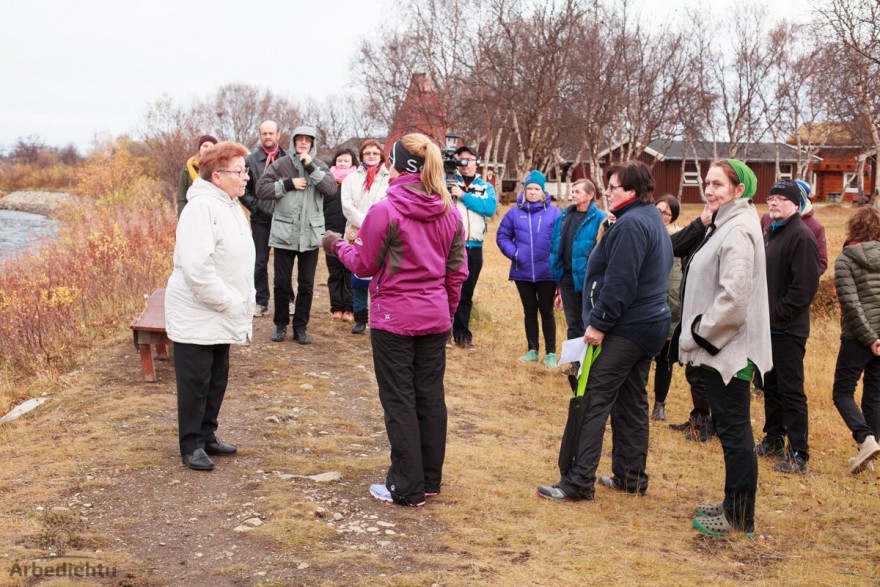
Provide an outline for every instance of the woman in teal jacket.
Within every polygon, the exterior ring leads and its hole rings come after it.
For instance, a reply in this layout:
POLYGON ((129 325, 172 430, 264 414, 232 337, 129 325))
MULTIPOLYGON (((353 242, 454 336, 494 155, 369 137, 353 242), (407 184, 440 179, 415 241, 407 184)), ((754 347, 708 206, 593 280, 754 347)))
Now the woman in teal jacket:
POLYGON ((585 278, 587 261, 596 241, 601 225, 607 217, 607 213, 599 209, 595 204, 596 188, 592 181, 581 178, 572 185, 572 205, 565 209, 554 225, 552 235, 551 263, 554 279, 559 285, 567 327, 567 339, 583 337, 585 329, 582 314, 582 294, 585 278))

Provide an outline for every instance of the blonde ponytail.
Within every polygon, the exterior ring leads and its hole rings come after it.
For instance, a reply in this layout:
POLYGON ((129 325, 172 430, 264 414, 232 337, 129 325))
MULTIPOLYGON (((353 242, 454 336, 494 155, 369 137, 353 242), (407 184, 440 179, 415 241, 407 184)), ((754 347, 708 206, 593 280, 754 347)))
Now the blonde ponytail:
POLYGON ((403 146, 413 154, 423 158, 425 162, 420 175, 422 182, 428 193, 437 193, 443 202, 445 211, 449 211, 452 206, 452 201, 446 185, 442 156, 439 147, 426 135, 419 133, 413 133, 403 136, 400 140, 403 146))

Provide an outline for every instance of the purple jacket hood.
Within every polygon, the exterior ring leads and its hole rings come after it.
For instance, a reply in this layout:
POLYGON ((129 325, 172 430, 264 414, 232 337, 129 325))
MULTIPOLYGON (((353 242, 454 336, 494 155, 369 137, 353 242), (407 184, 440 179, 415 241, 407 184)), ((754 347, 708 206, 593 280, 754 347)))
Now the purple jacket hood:
POLYGON ((389 184, 386 198, 372 206, 366 216, 353 245, 340 241, 334 247, 341 262, 359 277, 374 277, 370 282, 370 328, 408 336, 445 333, 451 329, 451 318, 457 308, 462 284, 468 275, 461 216, 454 206, 447 212, 439 195, 426 194, 419 175, 407 174, 398 177, 389 184))

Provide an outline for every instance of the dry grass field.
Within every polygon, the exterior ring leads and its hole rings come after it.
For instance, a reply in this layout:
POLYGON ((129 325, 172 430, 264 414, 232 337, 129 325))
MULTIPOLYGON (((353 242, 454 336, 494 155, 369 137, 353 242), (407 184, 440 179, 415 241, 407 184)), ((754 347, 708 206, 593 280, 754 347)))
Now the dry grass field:
MULTIPOLYGON (((383 480, 388 450, 371 362, 368 337, 357 337, 327 317, 326 287, 316 284, 311 346, 270 343, 271 319, 256 319, 254 344, 233 349, 231 380, 218 434, 242 448, 235 458, 219 459, 216 471, 206 474, 187 470, 178 462, 173 367, 160 364, 158 384, 141 383, 138 362, 125 323, 110 331, 70 372, 40 379, 0 381, 4 398, 33 397, 46 391, 50 400, 36 411, 0 429, 0 585, 420 585, 578 585, 587 583, 641 585, 875 585, 880 583, 880 547, 876 538, 880 516, 880 477, 877 472, 850 476, 846 462, 856 449, 830 398, 840 326, 827 287, 850 207, 818 207, 817 216, 828 228, 830 264, 816 308, 806 362, 812 455, 807 476, 774 474, 768 461, 760 460, 755 538, 709 538, 691 528, 694 505, 720 501, 724 474, 720 443, 691 442, 665 425, 686 420, 690 401, 680 368, 675 371, 665 423, 652 423, 648 464, 650 483, 646 497, 637 498, 598 488, 594 502, 552 503, 537 498, 534 486, 557 481, 556 458, 570 391, 562 374, 515 360, 526 350, 521 308, 515 288, 507 279, 508 264, 494 244, 495 219, 490 227, 472 327, 478 352, 454 349, 447 354, 448 449, 442 493, 419 510, 381 504, 367 497, 368 484, 383 480), (15 570, 30 564, 54 566, 64 562, 111 566, 115 576, 79 579, 24 576, 15 570), (319 482, 302 477, 328 472, 342 473, 337 481, 319 482), (254 517, 263 523, 251 531, 235 531, 254 517)), ((751 407, 756 437, 764 423, 761 397, 751 407)), ((610 474, 610 427, 598 473, 610 474)), ((561 310, 556 313, 560 343, 565 329, 561 310)), ((696 217, 698 208, 686 206, 681 220, 696 217)), ((322 260, 317 282, 322 285, 325 274, 322 260)))

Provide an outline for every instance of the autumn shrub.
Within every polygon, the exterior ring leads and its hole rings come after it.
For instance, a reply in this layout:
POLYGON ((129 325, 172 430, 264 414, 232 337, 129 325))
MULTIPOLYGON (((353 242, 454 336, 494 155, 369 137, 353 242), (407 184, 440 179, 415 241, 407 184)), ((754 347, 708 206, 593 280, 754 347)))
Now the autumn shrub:
POLYGON ((78 353, 87 348, 90 340, 129 321, 143 305, 143 295, 164 284, 171 269, 176 219, 173 208, 157 191, 155 181, 142 176, 126 150, 95 151, 79 170, 75 192, 86 195, 78 197, 76 205, 66 208, 61 214, 57 239, 42 245, 38 254, 27 254, 7 260, 0 270, 0 368, 13 377, 57 372, 72 365, 78 353))
POLYGON ((0 166, 0 190, 8 192, 27 189, 33 189, 67 191, 73 188, 76 181, 77 167, 61 163, 56 163, 49 166, 42 166, 30 164, 3 162, 0 166))

